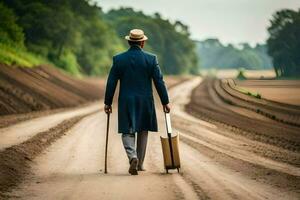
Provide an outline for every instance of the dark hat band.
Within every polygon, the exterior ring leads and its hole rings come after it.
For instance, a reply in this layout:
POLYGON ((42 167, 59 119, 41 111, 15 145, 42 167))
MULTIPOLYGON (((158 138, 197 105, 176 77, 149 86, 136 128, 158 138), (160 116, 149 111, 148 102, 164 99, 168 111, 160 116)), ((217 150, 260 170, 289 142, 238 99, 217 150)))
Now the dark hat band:
POLYGON ((139 40, 144 38, 144 36, 143 36, 139 38, 134 38, 130 37, 129 36, 130 40, 139 40))

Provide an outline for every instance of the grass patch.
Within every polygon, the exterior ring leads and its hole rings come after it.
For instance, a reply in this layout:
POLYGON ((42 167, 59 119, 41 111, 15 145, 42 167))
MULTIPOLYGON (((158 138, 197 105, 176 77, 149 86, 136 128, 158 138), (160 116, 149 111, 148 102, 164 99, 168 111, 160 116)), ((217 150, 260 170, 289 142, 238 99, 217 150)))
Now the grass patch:
POLYGON ((24 48, 19 48, 8 45, 2 44, 0 44, 0 63, 3 63, 7 65, 16 65, 24 67, 31 67, 36 66, 42 64, 50 64, 50 62, 44 58, 41 57, 29 52, 24 48))
POLYGON ((244 94, 249 95, 247 96, 252 96, 258 99, 261 99, 262 98, 261 94, 260 94, 257 92, 251 92, 247 90, 244 88, 239 87, 235 87, 235 89, 244 94))

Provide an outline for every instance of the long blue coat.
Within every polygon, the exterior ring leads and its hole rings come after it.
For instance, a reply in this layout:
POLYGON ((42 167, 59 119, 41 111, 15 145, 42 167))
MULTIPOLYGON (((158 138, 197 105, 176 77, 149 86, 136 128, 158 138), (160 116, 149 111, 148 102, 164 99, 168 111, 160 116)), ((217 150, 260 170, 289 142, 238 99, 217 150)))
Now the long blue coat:
POLYGON ((150 131, 157 132, 157 121, 152 90, 152 79, 160 98, 162 104, 164 105, 169 103, 168 95, 161 71, 157 59, 155 55, 145 52, 138 46, 134 45, 127 51, 113 57, 113 64, 108 77, 105 95, 105 105, 112 105, 113 98, 118 80, 120 80, 120 86, 118 102, 118 133, 132 133, 144 131, 150 131))

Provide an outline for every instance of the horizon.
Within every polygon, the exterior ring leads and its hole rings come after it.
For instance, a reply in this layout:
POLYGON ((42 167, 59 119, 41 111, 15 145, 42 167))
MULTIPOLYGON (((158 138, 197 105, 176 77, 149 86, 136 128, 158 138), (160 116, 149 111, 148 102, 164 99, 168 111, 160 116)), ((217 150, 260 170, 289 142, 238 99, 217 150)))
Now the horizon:
POLYGON ((265 44, 268 37, 267 29, 270 24, 269 20, 270 20, 275 12, 282 9, 287 9, 298 10, 300 7, 300 1, 292 0, 280 1, 282 0, 265 0, 263 3, 258 0, 249 1, 245 0, 229 0, 231 1, 213 0, 209 1, 205 0, 187 0, 183 2, 182 1, 174 0, 171 7, 168 0, 154 0, 150 2, 134 0, 128 0, 125 2, 121 0, 92 0, 106 12, 112 9, 117 9, 121 7, 130 7, 137 11, 141 11, 148 15, 152 15, 157 12, 164 18, 174 22, 178 20, 188 25, 192 40, 201 41, 212 38, 217 38, 222 44, 227 45, 229 44, 238 45, 242 43, 247 43, 253 47, 257 44, 265 44), (178 16, 178 11, 184 6, 186 6, 185 10, 190 10, 183 15, 178 16), (248 12, 250 8, 254 12, 248 12), (159 1, 161 6, 157 6, 159 1))

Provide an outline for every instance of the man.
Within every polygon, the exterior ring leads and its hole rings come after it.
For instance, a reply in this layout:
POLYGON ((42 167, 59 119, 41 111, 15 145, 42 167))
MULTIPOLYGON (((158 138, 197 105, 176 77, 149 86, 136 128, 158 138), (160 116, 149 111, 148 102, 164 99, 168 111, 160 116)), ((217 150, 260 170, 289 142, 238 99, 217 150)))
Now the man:
POLYGON ((114 94, 118 80, 120 80, 120 86, 118 104, 118 132, 122 134, 122 141, 130 163, 129 172, 132 175, 138 175, 138 171, 144 171, 143 164, 147 145, 148 131, 157 132, 157 122, 152 91, 152 79, 153 81, 162 103, 164 112, 170 112, 169 101, 168 95, 161 71, 156 57, 155 55, 148 53, 143 50, 147 37, 141 29, 133 29, 128 36, 125 37, 130 46, 129 50, 113 57, 113 64, 108 77, 105 95, 105 113, 112 113, 112 103, 114 94), (137 133, 137 145, 135 148, 135 141, 136 137, 135 133, 137 133))

